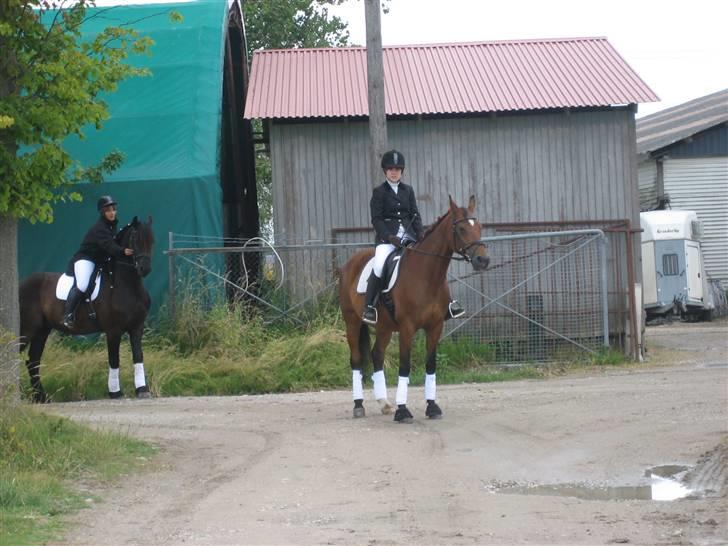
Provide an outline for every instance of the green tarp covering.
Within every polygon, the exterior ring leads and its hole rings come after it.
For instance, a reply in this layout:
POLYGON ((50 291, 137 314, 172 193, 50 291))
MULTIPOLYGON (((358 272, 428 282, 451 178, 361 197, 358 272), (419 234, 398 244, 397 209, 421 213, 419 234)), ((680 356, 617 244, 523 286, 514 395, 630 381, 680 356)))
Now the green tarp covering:
POLYGON ((123 81, 117 92, 105 97, 111 115, 100 132, 87 127, 85 140, 69 139, 65 147, 73 157, 86 165, 93 164, 115 148, 125 155, 124 164, 101 185, 82 184, 77 188, 84 198, 83 202, 56 205, 54 223, 33 225, 21 221, 19 228, 19 269, 21 279, 34 271, 62 271, 79 245, 84 234, 98 216, 95 207, 98 196, 110 194, 118 201, 120 228, 135 215, 143 219, 152 216, 156 242, 153 270, 144 282, 152 297, 154 313, 167 298, 168 262, 165 254, 169 232, 222 236, 222 194, 220 184, 220 144, 224 51, 227 22, 227 2, 218 0, 199 0, 195 2, 171 4, 127 5, 89 10, 90 14, 103 11, 101 16, 89 18, 82 30, 89 38, 108 26, 130 23, 133 28, 154 40, 151 56, 132 56, 129 62, 151 69, 152 76, 123 81), (173 24, 167 14, 171 9, 181 13, 185 21, 173 24))

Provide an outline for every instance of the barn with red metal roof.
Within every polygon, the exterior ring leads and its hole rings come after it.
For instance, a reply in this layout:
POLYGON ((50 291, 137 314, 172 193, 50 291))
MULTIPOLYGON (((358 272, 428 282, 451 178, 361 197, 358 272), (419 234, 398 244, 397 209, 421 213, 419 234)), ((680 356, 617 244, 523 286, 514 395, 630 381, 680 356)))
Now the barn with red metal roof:
MULTIPOLYGON (((491 234, 506 225, 518 229, 621 226, 611 237, 610 313, 618 317, 617 324, 636 319, 633 286, 639 279, 639 238, 631 230, 640 225, 635 144, 635 114, 638 104, 660 100, 604 37, 573 38, 383 47, 388 144, 405 155, 407 163, 404 180, 414 186, 425 223, 446 211, 449 193, 461 204, 473 193, 478 198, 478 215, 491 234), (629 295, 631 310, 624 310, 629 295)), ((372 188, 383 180, 369 180, 368 149, 366 48, 353 47, 257 51, 254 55, 244 117, 262 120, 271 155, 275 238, 278 243, 370 240, 369 200, 372 188)), ((310 264, 312 278, 331 276, 326 259, 310 264)))

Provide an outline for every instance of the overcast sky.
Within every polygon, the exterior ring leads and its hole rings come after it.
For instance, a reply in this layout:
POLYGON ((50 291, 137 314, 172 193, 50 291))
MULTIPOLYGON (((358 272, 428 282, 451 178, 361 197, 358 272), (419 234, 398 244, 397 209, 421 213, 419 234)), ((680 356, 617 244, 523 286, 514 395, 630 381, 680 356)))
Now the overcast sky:
MULTIPOLYGON (((637 116, 643 116, 724 89, 728 88, 728 0, 386 0, 390 13, 382 15, 382 39, 384 45, 393 45, 568 37, 605 36, 637 73, 660 98, 661 102, 640 104, 637 116)), ((340 6, 329 7, 330 13, 341 17, 348 23, 352 44, 365 45, 365 9, 363 0, 347 0, 340 6)), ((133 3, 155 3, 161 0, 97 0, 97 5, 133 3)), ((275 2, 287 0, 265 0, 275 2)))
MULTIPOLYGON (((728 0, 431 0, 389 0, 390 12, 382 16, 382 45, 485 41, 510 39, 605 36, 637 73, 660 98, 660 102, 639 105, 638 117, 649 114, 728 87, 728 0)), ((343 5, 330 8, 331 13, 339 16, 348 22, 352 43, 365 46, 364 0, 347 0, 343 5)))

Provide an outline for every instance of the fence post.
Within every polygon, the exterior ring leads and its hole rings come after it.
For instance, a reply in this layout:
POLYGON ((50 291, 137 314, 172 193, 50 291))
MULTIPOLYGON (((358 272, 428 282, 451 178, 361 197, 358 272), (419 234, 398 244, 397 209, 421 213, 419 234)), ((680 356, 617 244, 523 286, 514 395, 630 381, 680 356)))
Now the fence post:
POLYGON ((607 260, 608 252, 608 240, 605 234, 602 232, 600 236, 599 252, 600 256, 601 276, 601 281, 602 287, 601 291, 602 309, 603 331, 603 344, 605 347, 609 347, 609 323, 608 318, 609 314, 608 303, 608 264, 607 260))
POLYGON ((168 234, 168 274, 169 294, 168 298, 169 302, 170 317, 173 322, 176 317, 175 285, 175 256, 173 252, 174 246, 174 234, 170 231, 168 234))

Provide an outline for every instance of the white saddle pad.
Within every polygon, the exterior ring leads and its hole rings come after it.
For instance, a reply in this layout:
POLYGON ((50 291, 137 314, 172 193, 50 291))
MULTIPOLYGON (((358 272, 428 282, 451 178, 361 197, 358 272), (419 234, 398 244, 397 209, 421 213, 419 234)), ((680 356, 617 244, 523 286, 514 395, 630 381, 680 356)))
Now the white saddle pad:
MULTIPOLYGON (((368 280, 373 268, 374 258, 371 258, 364 267, 358 281, 357 288, 357 293, 361 294, 365 294, 367 288, 368 280)), ((393 288, 398 276, 399 267, 401 256, 396 256, 392 259, 395 263, 393 272, 387 287, 383 292, 388 292, 393 288)))
MULTIPOLYGON (((74 277, 64 274, 58 280, 56 288, 56 297, 60 300, 65 301, 74 283, 74 277)), ((101 281, 100 278, 100 270, 94 280, 94 289, 91 296, 92 301, 96 300, 100 290, 101 281)))

